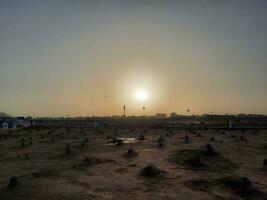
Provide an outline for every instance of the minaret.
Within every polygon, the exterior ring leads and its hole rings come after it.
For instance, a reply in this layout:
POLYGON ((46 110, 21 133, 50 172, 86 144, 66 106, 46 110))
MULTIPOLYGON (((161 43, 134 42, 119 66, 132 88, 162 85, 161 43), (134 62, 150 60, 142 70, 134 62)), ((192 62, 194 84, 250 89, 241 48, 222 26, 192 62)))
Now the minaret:
POLYGON ((126 117, 126 106, 124 104, 123 108, 124 112, 124 117, 126 117))
POLYGON ((143 107, 143 114, 145 117, 145 107, 143 107))

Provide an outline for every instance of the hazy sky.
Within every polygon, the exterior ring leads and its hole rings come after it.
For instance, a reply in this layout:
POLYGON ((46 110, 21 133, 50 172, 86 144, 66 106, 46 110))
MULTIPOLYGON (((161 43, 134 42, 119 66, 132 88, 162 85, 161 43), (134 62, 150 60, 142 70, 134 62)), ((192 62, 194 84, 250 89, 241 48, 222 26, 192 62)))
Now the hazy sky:
POLYGON ((148 115, 158 112, 187 114, 186 109, 190 108, 190 114, 217 113, 256 113, 267 114, 267 0, 190 0, 178 1, 136 0, 106 1, 74 0, 0 0, 0 111, 15 115, 52 116, 74 116, 122 114, 122 106, 126 105, 128 114, 142 114, 142 106, 146 106, 148 115), (148 98, 141 103, 132 96, 138 88, 147 91, 148 98))

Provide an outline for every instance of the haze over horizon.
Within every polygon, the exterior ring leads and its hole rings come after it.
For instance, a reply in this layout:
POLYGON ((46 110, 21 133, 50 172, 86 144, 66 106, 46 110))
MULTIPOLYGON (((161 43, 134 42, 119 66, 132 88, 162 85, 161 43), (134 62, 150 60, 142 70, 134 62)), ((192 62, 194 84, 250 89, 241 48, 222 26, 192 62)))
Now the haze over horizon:
POLYGON ((254 0, 219 1, 209 0, 154 1, 148 0, 125 1, 113 0, 108 1, 62 0, 55 1, 27 0, 0 0, 0 111, 11 115, 52 116, 60 116, 121 115, 123 111, 122 106, 126 105, 128 115, 142 115, 144 105, 149 116, 158 112, 169 113, 188 114, 187 109, 191 109, 189 114, 202 114, 206 113, 223 114, 252 113, 267 114, 267 0, 254 0))

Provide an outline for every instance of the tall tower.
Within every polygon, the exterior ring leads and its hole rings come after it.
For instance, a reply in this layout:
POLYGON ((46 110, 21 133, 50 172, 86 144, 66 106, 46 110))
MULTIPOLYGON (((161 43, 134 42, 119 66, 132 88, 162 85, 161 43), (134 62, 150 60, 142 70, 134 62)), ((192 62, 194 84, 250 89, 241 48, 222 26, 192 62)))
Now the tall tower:
POLYGON ((124 112, 124 117, 126 117, 126 106, 124 104, 123 108, 124 112))
POLYGON ((143 114, 145 117, 145 107, 143 107, 143 114))

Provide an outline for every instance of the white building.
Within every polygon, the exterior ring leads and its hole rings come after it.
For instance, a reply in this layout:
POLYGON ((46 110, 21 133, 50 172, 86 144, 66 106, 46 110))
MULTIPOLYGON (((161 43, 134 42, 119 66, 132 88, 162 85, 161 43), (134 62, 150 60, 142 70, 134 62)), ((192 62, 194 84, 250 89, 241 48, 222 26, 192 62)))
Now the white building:
POLYGON ((14 129, 18 128, 17 127, 17 123, 13 122, 12 127, 14 129))
POLYGON ((8 129, 9 125, 8 122, 2 122, 2 128, 4 129, 8 129))
POLYGON ((24 126, 24 117, 17 117, 17 125, 24 126))
POLYGON ((24 124, 25 127, 29 127, 31 124, 31 122, 29 121, 25 121, 24 124))
POLYGON ((94 127, 97 128, 101 128, 105 126, 105 124, 101 121, 98 121, 94 122, 94 127))
POLYGON ((233 128, 233 126, 232 122, 229 122, 228 127, 229 128, 233 128))

